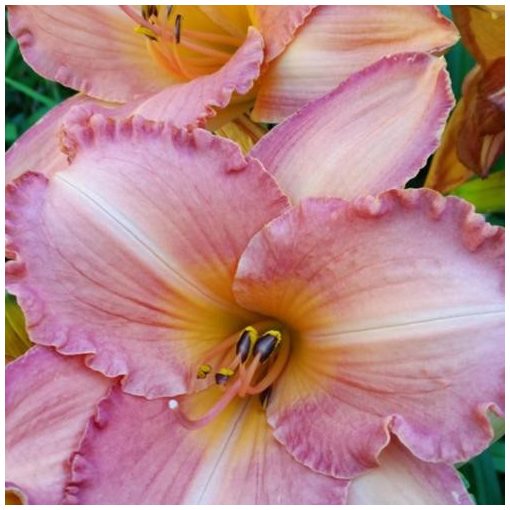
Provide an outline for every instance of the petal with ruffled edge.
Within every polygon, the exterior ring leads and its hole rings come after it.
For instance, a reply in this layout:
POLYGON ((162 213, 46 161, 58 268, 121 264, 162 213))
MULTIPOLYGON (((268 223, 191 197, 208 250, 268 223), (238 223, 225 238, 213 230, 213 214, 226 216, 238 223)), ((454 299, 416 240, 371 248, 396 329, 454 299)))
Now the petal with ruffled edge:
POLYGON ((454 463, 471 457, 486 448, 492 434, 486 414, 489 408, 501 414, 503 407, 504 298, 503 283, 504 249, 503 229, 486 224, 468 203, 427 190, 395 190, 359 200, 352 204, 336 199, 310 199, 265 227, 251 241, 240 260, 233 290, 238 302, 246 308, 277 318, 289 327, 292 335, 290 363, 275 385, 267 417, 277 439, 300 461, 318 471, 348 478, 374 465, 378 452, 388 443, 390 430, 417 456, 426 461, 454 463))
MULTIPOLYGON (((216 108, 221 109, 226 108, 234 94, 242 96, 250 91, 254 82, 258 78, 262 62, 264 58, 264 42, 259 32, 255 28, 250 27, 244 42, 228 62, 215 73, 199 77, 189 82, 172 86, 155 95, 145 99, 131 109, 131 113, 139 114, 150 120, 171 120, 174 125, 183 126, 198 121, 203 124, 208 119, 214 116, 216 108)), ((245 109, 249 108, 250 102, 246 100, 245 109)))
POLYGON ((393 439, 391 444, 382 452, 379 460, 380 466, 354 479, 349 487, 347 503, 368 505, 379 504, 393 505, 400 504, 429 504, 434 505, 473 504, 459 476, 453 467, 443 464, 434 464, 421 461, 408 452, 397 440, 393 439))
POLYGON ((58 170, 66 167, 67 163, 65 155, 60 149, 59 135, 61 126, 65 117, 71 109, 78 106, 92 108, 98 108, 108 105, 81 94, 78 94, 67 99, 51 110, 13 144, 7 152, 5 157, 6 183, 10 182, 28 170, 37 169, 43 171, 45 175, 50 176, 58 170))
MULTIPOLYGON (((236 400, 213 422, 204 428, 193 431, 184 428, 180 425, 164 400, 149 401, 114 391, 100 405, 95 419, 90 422, 86 435, 72 463, 73 475, 67 491, 67 503, 92 504, 243 504, 344 503, 346 496, 346 482, 315 473, 295 461, 272 436, 257 398, 246 401, 236 400)), ((203 406, 217 388, 192 397, 195 410, 203 406)))
POLYGON ((162 68, 149 54, 144 37, 134 31, 134 22, 117 6, 9 6, 9 32, 18 40, 23 57, 36 72, 49 79, 58 81, 64 85, 98 98, 109 101, 123 102, 145 94, 158 92, 167 86, 176 83, 176 79, 162 68))
POLYGON ((69 476, 69 459, 78 446, 89 419, 95 414, 96 405, 109 389, 112 381, 85 367, 82 357, 64 357, 46 348, 37 346, 33 348, 22 357, 7 366, 6 371, 6 473, 7 487, 22 491, 30 504, 57 504, 63 499, 65 485, 69 476))
POLYGON ((55 346, 63 353, 90 353, 88 364, 110 376, 129 374, 125 388, 130 392, 152 396, 177 394, 186 390, 193 364, 198 364, 205 350, 253 320, 254 316, 238 307, 233 300, 231 286, 238 258, 253 234, 289 206, 273 180, 255 160, 245 159, 236 145, 200 129, 190 132, 136 118, 119 123, 94 115, 87 124, 69 130, 67 144, 72 163, 65 171, 55 173, 50 181, 40 174, 26 173, 7 188, 7 211, 8 251, 17 259, 7 265, 7 284, 26 314, 28 332, 35 343, 55 346))
POLYGON ((416 174, 439 144, 439 138, 449 112, 454 103, 444 60, 424 54, 403 54, 386 58, 352 76, 331 93, 307 105, 263 137, 251 152, 277 180, 286 193, 296 202, 308 196, 338 196, 347 200, 366 194, 373 194, 403 185, 416 174))
POLYGON ((278 122, 296 111, 310 101, 330 92, 351 74, 362 69, 387 55, 404 52, 437 52, 452 45, 457 41, 458 35, 454 25, 441 15, 434 6, 361 6, 321 6, 314 9, 291 43, 280 57, 273 62, 262 78, 256 104, 252 115, 257 121, 278 122))
POLYGON ((299 5, 290 6, 262 5, 247 6, 249 11, 251 20, 255 26, 259 29, 263 36, 265 41, 265 62, 268 63, 280 55, 296 35, 296 31, 305 23, 307 18, 315 6, 299 5))
POLYGON ((194 80, 188 83, 171 86, 159 93, 122 106, 99 101, 80 94, 74 96, 53 109, 15 143, 6 154, 6 181, 9 182, 29 170, 43 171, 47 177, 67 166, 66 157, 60 146, 61 132, 66 130, 66 126, 83 121, 98 113, 114 118, 126 118, 137 113, 152 121, 170 121, 177 127, 190 127, 205 124, 207 120, 214 116, 217 108, 221 109, 227 107, 234 94, 243 95, 250 91, 254 81, 258 76, 263 58, 263 41, 260 34, 251 27, 244 43, 224 67, 215 73, 194 80))

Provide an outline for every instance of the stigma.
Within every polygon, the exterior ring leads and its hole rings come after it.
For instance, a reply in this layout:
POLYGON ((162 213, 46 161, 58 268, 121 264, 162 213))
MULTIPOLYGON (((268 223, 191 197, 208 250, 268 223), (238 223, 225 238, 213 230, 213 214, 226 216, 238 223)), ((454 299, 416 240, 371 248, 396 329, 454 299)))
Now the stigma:
POLYGON ((171 399, 168 404, 180 423, 187 428, 194 429, 205 426, 223 411, 234 398, 258 395, 262 407, 267 408, 273 384, 283 371, 288 360, 290 348, 288 335, 277 328, 266 329, 267 322, 244 328, 241 332, 230 337, 209 351, 204 362, 200 364, 196 372, 196 379, 206 379, 214 373, 214 383, 225 392, 203 416, 197 419, 191 419, 182 412, 176 399, 171 399), (215 359, 230 360, 220 365, 213 363, 215 359), (230 351, 230 359, 227 357, 230 351))

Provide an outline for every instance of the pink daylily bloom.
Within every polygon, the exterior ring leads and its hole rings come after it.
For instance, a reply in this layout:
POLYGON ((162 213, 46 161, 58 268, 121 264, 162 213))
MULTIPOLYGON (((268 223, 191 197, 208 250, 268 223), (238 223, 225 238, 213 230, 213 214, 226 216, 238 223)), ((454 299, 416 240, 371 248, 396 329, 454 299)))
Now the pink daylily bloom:
POLYGON ((425 55, 405 55, 381 60, 271 131, 246 158, 234 144, 200 129, 189 131, 135 117, 121 122, 98 114, 78 118, 66 127, 63 145, 71 163, 51 175, 27 172, 7 187, 8 253, 15 259, 7 265, 7 285, 25 311, 28 329, 36 347, 8 368, 8 481, 32 503, 371 503, 378 502, 469 503, 469 498, 450 464, 468 459, 485 448, 493 435, 486 412, 503 413, 504 230, 489 225, 465 202, 427 190, 385 189, 404 185, 434 148, 452 102, 442 60, 425 55), (327 111, 330 130, 316 133, 317 117, 327 111), (47 455, 34 464, 32 455, 42 444, 47 455), (396 104, 402 105, 398 123, 390 122, 396 104), (32 434, 16 433, 25 419, 32 434), (402 478, 407 489, 392 494, 402 478), (332 184, 314 168, 323 166, 332 184), (378 164, 386 178, 371 171, 378 164), (364 150, 369 163, 356 155, 364 150), (294 163, 308 160, 308 169, 294 163), (386 117, 389 130, 379 128, 386 117), (46 388, 34 396, 32 387, 46 388), (337 131, 347 120, 350 129, 337 131))
POLYGON ((279 122, 308 102, 329 92, 348 76, 387 55, 404 52, 421 52, 438 53, 457 42, 457 29, 432 6, 240 6, 143 6, 140 10, 131 6, 16 6, 9 8, 9 29, 19 42, 24 58, 39 74, 94 97, 107 101, 125 102, 160 93, 158 103, 172 102, 174 93, 188 87, 195 89, 197 79, 206 84, 203 101, 210 106, 224 108, 229 102, 233 115, 254 106, 254 120, 279 122), (232 66, 230 62, 241 49, 257 58, 250 66, 239 58, 232 66), (215 86, 216 75, 227 64, 234 68, 228 78, 222 77, 223 88, 215 86))

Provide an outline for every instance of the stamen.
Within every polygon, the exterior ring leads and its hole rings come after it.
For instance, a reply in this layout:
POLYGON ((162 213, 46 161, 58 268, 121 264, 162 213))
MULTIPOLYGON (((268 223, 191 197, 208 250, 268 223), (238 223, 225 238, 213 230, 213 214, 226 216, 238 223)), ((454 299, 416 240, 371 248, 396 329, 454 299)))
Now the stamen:
POLYGON ((234 370, 233 370, 229 368, 223 367, 215 374, 215 380, 218 385, 225 385, 232 376, 234 374, 234 370))
POLYGON ((120 9, 138 24, 148 29, 153 31, 157 36, 161 36, 162 34, 161 28, 154 24, 149 23, 144 17, 140 15, 136 12, 129 6, 121 5, 120 9))
POLYGON ((135 28, 135 32, 139 33, 144 35, 151 40, 157 42, 158 40, 153 31, 147 28, 142 26, 139 26, 135 28))
POLYGON ((205 379, 212 369, 211 365, 207 364, 204 364, 200 366, 197 372, 197 378, 200 379, 205 379))
POLYGON ((270 385, 269 387, 259 394, 259 400, 264 410, 265 409, 266 409, 272 392, 272 388, 270 385))
POLYGON ((179 14, 176 16, 175 25, 175 41, 178 45, 180 43, 181 33, 181 24, 182 16, 183 15, 179 14))
POLYGON ((166 9, 166 15, 168 21, 171 17, 173 8, 173 5, 168 5, 166 9))
POLYGON ((255 344, 253 351, 254 355, 260 354, 260 362, 263 363, 268 359, 273 352, 277 349, 281 342, 281 333, 276 330, 270 330, 265 333, 259 338, 255 344))
POLYGON ((199 419, 191 419, 184 414, 179 408, 179 404, 177 400, 173 399, 168 402, 169 409, 173 411, 177 419, 181 425, 189 429, 198 429, 210 423, 219 413, 225 409, 228 405, 236 396, 242 382, 238 380, 232 385, 231 385, 223 395, 209 411, 199 419))
POLYGON ((249 326, 243 332, 239 340, 236 345, 236 353, 240 359, 241 364, 245 362, 251 353, 252 348, 256 341, 258 333, 253 327, 249 326))
POLYGON ((267 374, 254 386, 249 386, 247 389, 247 395, 254 395, 262 392, 272 385, 275 380, 279 377, 286 365, 290 352, 290 342, 286 340, 283 344, 282 349, 277 358, 275 362, 271 367, 267 374))
POLYGON ((246 371, 241 373, 240 379, 242 382, 239 392, 239 396, 244 397, 250 385, 250 383, 254 376, 256 371, 260 364, 260 358, 261 354, 259 352, 252 361, 246 371))

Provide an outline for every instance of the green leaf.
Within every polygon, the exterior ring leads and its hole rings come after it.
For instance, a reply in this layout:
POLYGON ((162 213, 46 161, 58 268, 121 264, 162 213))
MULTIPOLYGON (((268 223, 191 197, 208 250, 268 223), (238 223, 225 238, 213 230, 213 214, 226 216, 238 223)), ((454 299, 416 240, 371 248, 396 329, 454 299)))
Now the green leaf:
POLYGON ((5 58, 5 69, 6 73, 7 73, 15 55, 17 52, 18 48, 17 41, 14 39, 9 39, 9 40, 6 45, 5 58))
POLYGON ((502 494, 493 460, 491 455, 487 450, 471 461, 476 488, 476 497, 478 504, 503 504, 503 499, 502 494))
POLYGON ((462 198, 472 203, 478 212, 483 214, 503 212, 505 208, 505 174, 503 170, 489 175, 486 179, 477 178, 473 179, 453 190, 451 194, 462 198))
POLYGON ((504 473, 505 471, 505 445, 504 441, 499 441, 492 444, 488 451, 490 452, 494 465, 495 469, 499 472, 504 473))
POLYGON ((57 102, 45 96, 34 90, 22 83, 18 82, 13 79, 9 77, 5 77, 6 84, 11 87, 21 92, 35 100, 47 106, 51 107, 56 106, 57 102))
POLYGON ((18 130, 16 125, 10 122, 8 122, 5 127, 5 137, 6 141, 11 143, 15 141, 17 139, 18 135, 18 130))

